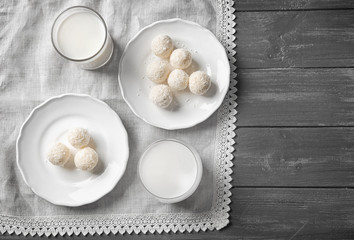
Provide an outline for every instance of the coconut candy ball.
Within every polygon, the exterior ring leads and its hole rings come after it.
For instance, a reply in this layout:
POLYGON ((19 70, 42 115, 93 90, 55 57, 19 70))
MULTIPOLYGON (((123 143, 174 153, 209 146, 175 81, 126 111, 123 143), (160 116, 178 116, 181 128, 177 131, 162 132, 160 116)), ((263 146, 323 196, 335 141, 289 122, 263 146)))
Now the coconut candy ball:
POLYGON ((170 57, 170 63, 172 67, 179 69, 183 69, 187 68, 191 65, 192 61, 192 57, 190 52, 188 50, 184 49, 177 49, 173 51, 170 57))
POLYGON ((96 166, 98 162, 98 156, 97 152, 93 149, 89 147, 85 147, 77 152, 74 159, 75 165, 78 168, 85 171, 89 171, 93 170, 96 166))
POLYGON ((196 71, 190 75, 189 82, 189 88, 192 93, 198 95, 202 95, 206 93, 209 89, 211 85, 211 81, 210 78, 205 72, 201 71, 196 71))
POLYGON ((64 165, 67 163, 69 159, 71 154, 69 148, 62 143, 58 142, 53 145, 47 154, 48 161, 55 165, 63 166, 64 165))
POLYGON ((149 97, 152 102, 159 107, 164 108, 168 107, 171 103, 173 99, 173 95, 171 90, 170 89, 167 85, 160 84, 153 87, 150 92, 149 97))
POLYGON ((188 85, 189 77, 189 75, 184 71, 180 69, 174 69, 170 74, 167 81, 168 81, 168 85, 174 90, 180 91, 186 89, 188 85))
POLYGON ((88 146, 91 137, 90 136, 87 130, 82 128, 74 128, 69 131, 67 139, 72 146, 79 149, 88 146))
POLYGON ((146 75, 149 79, 155 83, 159 84, 165 82, 170 72, 170 70, 168 62, 165 60, 159 59, 157 59, 148 64, 146 71, 146 75))
POLYGON ((163 58, 168 58, 170 55, 173 49, 173 45, 172 40, 168 35, 157 35, 152 41, 151 45, 151 49, 156 56, 163 58))

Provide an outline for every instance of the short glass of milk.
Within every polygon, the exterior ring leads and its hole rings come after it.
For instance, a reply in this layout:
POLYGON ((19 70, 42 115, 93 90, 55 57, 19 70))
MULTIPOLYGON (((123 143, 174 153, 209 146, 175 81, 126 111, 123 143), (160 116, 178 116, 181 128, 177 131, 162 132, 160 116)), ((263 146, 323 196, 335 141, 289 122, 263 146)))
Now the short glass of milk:
POLYGON ((93 70, 101 67, 107 63, 113 54, 113 41, 107 30, 107 27, 104 20, 96 11, 84 6, 73 6, 61 12, 54 22, 52 28, 51 37, 54 48, 62 57, 77 64, 82 68, 88 70, 93 70))
POLYGON ((175 203, 184 200, 193 194, 197 188, 201 180, 203 168, 201 160, 199 155, 193 147, 179 140, 173 139, 164 139, 152 143, 146 150, 141 157, 138 164, 138 173, 142 183, 146 190, 161 202, 166 203, 175 203))

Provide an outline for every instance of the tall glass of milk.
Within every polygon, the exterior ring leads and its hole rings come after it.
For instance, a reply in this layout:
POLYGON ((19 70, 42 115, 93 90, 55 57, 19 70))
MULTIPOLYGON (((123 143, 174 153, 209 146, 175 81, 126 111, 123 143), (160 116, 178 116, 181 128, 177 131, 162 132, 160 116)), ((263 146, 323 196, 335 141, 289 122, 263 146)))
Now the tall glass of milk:
POLYGON ((70 61, 74 62, 84 69, 93 70, 101 67, 107 63, 113 54, 113 43, 111 37, 108 32, 105 22, 99 14, 90 8, 82 6, 73 6, 61 12, 54 22, 52 29, 51 37, 54 48, 61 56, 70 61))
POLYGON ((200 157, 194 148, 184 142, 174 139, 164 139, 152 143, 143 154, 138 164, 138 172, 142 183, 146 190, 161 202, 166 203, 174 203, 179 202, 187 198, 193 194, 197 188, 201 180, 202 174, 202 165, 200 157))

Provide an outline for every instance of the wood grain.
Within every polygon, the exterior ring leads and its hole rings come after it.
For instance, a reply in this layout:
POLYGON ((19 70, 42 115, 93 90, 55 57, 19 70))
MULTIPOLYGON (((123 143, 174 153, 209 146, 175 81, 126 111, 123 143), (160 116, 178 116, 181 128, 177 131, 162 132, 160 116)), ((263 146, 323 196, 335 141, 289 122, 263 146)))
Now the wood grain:
POLYGON ((237 130, 236 143, 237 141, 234 163, 235 165, 233 179, 233 186, 239 186, 306 187, 354 187, 354 128, 245 128, 237 130))
POLYGON ((293 69, 261 69, 260 70, 250 69, 239 70, 238 75, 238 120, 237 124, 239 127, 246 126, 354 126, 354 68, 303 69, 293 69))
POLYGON ((330 9, 337 9, 350 8, 354 8, 354 2, 351 0, 265 0, 267 1, 261 0, 236 0, 235 4, 237 11, 266 11, 283 10, 281 11, 288 10, 309 10, 330 9))
MULTIPOLYGON (((160 235, 156 234, 141 235, 118 235, 119 239, 153 240, 154 239, 226 239, 276 239, 354 239, 354 233, 353 227, 354 221, 354 189, 312 189, 290 188, 283 189, 269 188, 235 188, 231 190, 233 194, 231 206, 232 211, 231 224, 226 228, 219 231, 194 233, 174 234, 168 234, 164 233, 160 235)), ((57 236, 56 239, 97 239, 97 236, 61 237, 57 236)), ((0 237, 2 239, 24 239, 24 237, 12 236, 7 235, 0 237)), ((107 236, 103 235, 99 239, 113 239, 118 238, 111 235, 107 236)), ((32 239, 42 239, 44 238, 36 237, 32 239)))
POLYGON ((331 11, 308 11, 304 12, 300 11, 272 12, 241 12, 237 13, 237 64, 238 68, 281 68, 300 67, 304 68, 315 67, 354 67, 354 10, 333 10, 331 11))
POLYGON ((234 210, 232 221, 231 232, 237 233, 241 238, 264 239, 353 239, 354 235, 353 225, 354 221, 354 207, 353 203, 354 197, 354 189, 286 189, 242 188, 233 190, 234 199, 230 207, 234 210))

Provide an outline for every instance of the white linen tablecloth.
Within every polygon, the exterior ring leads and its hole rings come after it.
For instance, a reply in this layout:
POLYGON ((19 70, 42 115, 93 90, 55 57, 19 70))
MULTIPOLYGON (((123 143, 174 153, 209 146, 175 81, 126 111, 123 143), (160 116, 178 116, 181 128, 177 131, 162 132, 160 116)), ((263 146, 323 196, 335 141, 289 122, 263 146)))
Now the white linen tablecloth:
POLYGON ((28 235, 87 234, 147 232, 192 231, 219 229, 227 225, 230 199, 231 164, 234 139, 236 98, 234 26, 233 0, 188 0, 172 1, 168 0, 98 1, 77 0, 67 1, 45 0, 32 0, 30 1, 1 1, 0 6, 0 186, 0 232, 14 233, 28 235), (117 112, 126 128, 129 136, 130 154, 126 172, 113 191, 94 203, 80 207, 73 208, 54 205, 35 195, 24 182, 16 165, 15 142, 22 124, 33 108, 50 97, 68 92, 89 94, 104 101, 117 112), (192 128, 174 131, 162 130, 147 124, 135 116, 124 102, 120 93, 117 79, 119 59, 126 44, 140 29, 155 21, 176 17, 196 22, 214 32, 227 51, 231 66, 230 89, 223 104, 217 112, 204 122, 192 128), (183 202, 175 204, 164 204, 159 202, 145 191, 137 176, 137 162, 143 151, 151 142, 162 138, 177 138, 193 145, 201 156, 204 165, 202 181, 195 194, 183 202), (88 6, 99 12, 105 20, 115 45, 113 58, 108 65, 96 71, 85 71, 59 57, 52 46, 50 38, 51 26, 56 16, 64 9, 76 5, 88 6))

